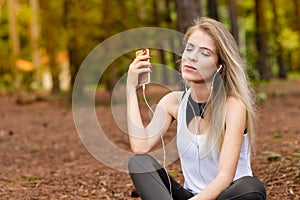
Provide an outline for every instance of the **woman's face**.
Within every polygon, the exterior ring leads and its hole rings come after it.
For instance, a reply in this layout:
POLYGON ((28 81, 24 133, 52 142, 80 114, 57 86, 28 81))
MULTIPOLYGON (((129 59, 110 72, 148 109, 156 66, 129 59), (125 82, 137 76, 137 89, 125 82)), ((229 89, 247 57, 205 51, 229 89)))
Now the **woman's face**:
POLYGON ((217 63, 218 65, 218 56, 216 52, 216 47, 214 42, 212 38, 205 32, 201 30, 197 30, 192 33, 188 40, 183 53, 182 58, 181 67, 182 75, 183 79, 189 82, 193 82, 197 83, 205 81, 211 81, 214 74, 218 68, 217 63))

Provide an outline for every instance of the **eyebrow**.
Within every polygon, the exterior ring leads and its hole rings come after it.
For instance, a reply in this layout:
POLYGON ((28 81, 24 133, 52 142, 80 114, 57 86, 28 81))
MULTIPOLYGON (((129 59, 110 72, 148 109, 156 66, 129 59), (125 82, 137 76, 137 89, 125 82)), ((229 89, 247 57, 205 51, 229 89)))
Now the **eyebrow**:
MULTIPOLYGON (((214 51, 207 47, 204 47, 200 46, 199 49, 204 49, 210 51, 212 53, 214 53, 214 51)), ((192 45, 190 46, 195 47, 195 45, 191 43, 187 43, 187 45, 192 45)))

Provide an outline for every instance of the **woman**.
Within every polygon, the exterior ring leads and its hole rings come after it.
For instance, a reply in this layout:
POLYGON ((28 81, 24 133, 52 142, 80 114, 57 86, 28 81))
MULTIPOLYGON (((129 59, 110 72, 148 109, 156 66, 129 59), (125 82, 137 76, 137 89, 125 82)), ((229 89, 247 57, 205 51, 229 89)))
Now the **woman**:
POLYGON ((128 128, 131 147, 135 155, 129 161, 129 171, 133 182, 142 199, 190 199, 194 200, 201 199, 266 199, 265 189, 261 182, 252 176, 250 161, 250 150, 253 144, 253 125, 255 116, 253 106, 253 101, 237 46, 232 36, 222 24, 210 18, 202 18, 187 30, 185 37, 185 47, 181 61, 181 69, 182 77, 188 86, 185 91, 175 91, 166 95, 160 100, 150 123, 144 128, 141 118, 136 92, 139 74, 152 71, 149 60, 153 55, 147 55, 145 50, 141 51, 129 67, 126 90, 127 90, 127 102, 128 128), (183 187, 168 175, 165 169, 158 164, 151 156, 147 155, 167 130, 173 120, 177 120, 177 145, 185 182, 183 187), (141 66, 150 66, 145 69, 141 66))

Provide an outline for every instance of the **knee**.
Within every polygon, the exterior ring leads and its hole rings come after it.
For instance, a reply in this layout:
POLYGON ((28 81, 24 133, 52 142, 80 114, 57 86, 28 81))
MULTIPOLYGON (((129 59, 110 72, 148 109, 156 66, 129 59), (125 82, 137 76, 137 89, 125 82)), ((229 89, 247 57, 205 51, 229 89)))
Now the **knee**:
POLYGON ((128 162, 128 169, 130 173, 142 173, 155 171, 161 168, 160 166, 155 159, 151 156, 147 154, 137 154, 139 155, 134 155, 131 157, 130 158, 128 162))
POLYGON ((253 192, 248 194, 243 195, 240 199, 247 200, 266 200, 265 194, 264 196, 262 193, 258 192, 253 192))
POLYGON ((151 157, 151 156, 147 154, 136 154, 132 156, 131 156, 128 161, 128 166, 129 170, 133 167, 139 166, 141 163, 150 162, 148 161, 151 157))
POLYGON ((236 200, 240 199, 247 200, 257 199, 258 200, 265 200, 266 198, 266 191, 264 185, 257 179, 253 177, 249 176, 245 176, 245 177, 240 178, 232 183, 229 187, 222 192, 217 199, 228 199, 234 197, 235 197, 236 200))
POLYGON ((256 178, 251 176, 249 176, 241 178, 242 180, 240 184, 241 184, 247 187, 246 188, 245 190, 249 193, 248 194, 244 194, 246 195, 242 198, 249 199, 254 199, 265 200, 266 198, 266 191, 264 186, 263 183, 256 178))
POLYGON ((251 180, 249 182, 250 188, 251 186, 253 190, 260 194, 264 197, 266 196, 266 191, 264 186, 263 183, 256 178, 254 177, 247 177, 251 180))

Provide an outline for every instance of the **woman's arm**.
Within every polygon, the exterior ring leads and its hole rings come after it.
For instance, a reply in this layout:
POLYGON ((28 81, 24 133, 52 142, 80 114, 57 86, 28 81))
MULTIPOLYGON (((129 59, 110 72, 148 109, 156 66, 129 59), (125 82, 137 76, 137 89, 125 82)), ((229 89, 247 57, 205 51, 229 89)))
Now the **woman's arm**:
POLYGON ((212 199, 216 199, 219 194, 231 184, 234 178, 240 154, 245 126, 246 120, 246 109, 243 103, 239 99, 232 97, 230 97, 227 103, 226 114, 226 129, 224 139, 220 153, 218 169, 216 178, 200 193, 191 199, 196 200, 212 199))
POLYGON ((148 153, 159 140, 160 138, 160 134, 164 134, 168 129, 172 121, 172 118, 177 118, 177 110, 179 103, 177 97, 179 92, 172 92, 163 97, 158 104, 156 108, 152 120, 145 128, 142 122, 137 96, 136 89, 138 82, 138 74, 145 72, 149 72, 150 70, 146 68, 140 68, 143 66, 150 66, 150 63, 144 60, 149 58, 147 55, 140 53, 138 55, 129 67, 127 79, 126 91, 127 99, 127 119, 129 139, 132 151, 137 154, 143 154, 148 153))
POLYGON ((127 100, 127 115, 128 127, 129 139, 132 151, 137 154, 144 154, 149 152, 161 138, 161 134, 164 135, 167 131, 173 119, 173 118, 177 118, 177 111, 179 104, 177 97, 179 92, 171 92, 162 98, 155 109, 153 117, 149 124, 145 128, 143 125, 137 100, 136 93, 131 96, 131 100, 127 100))

